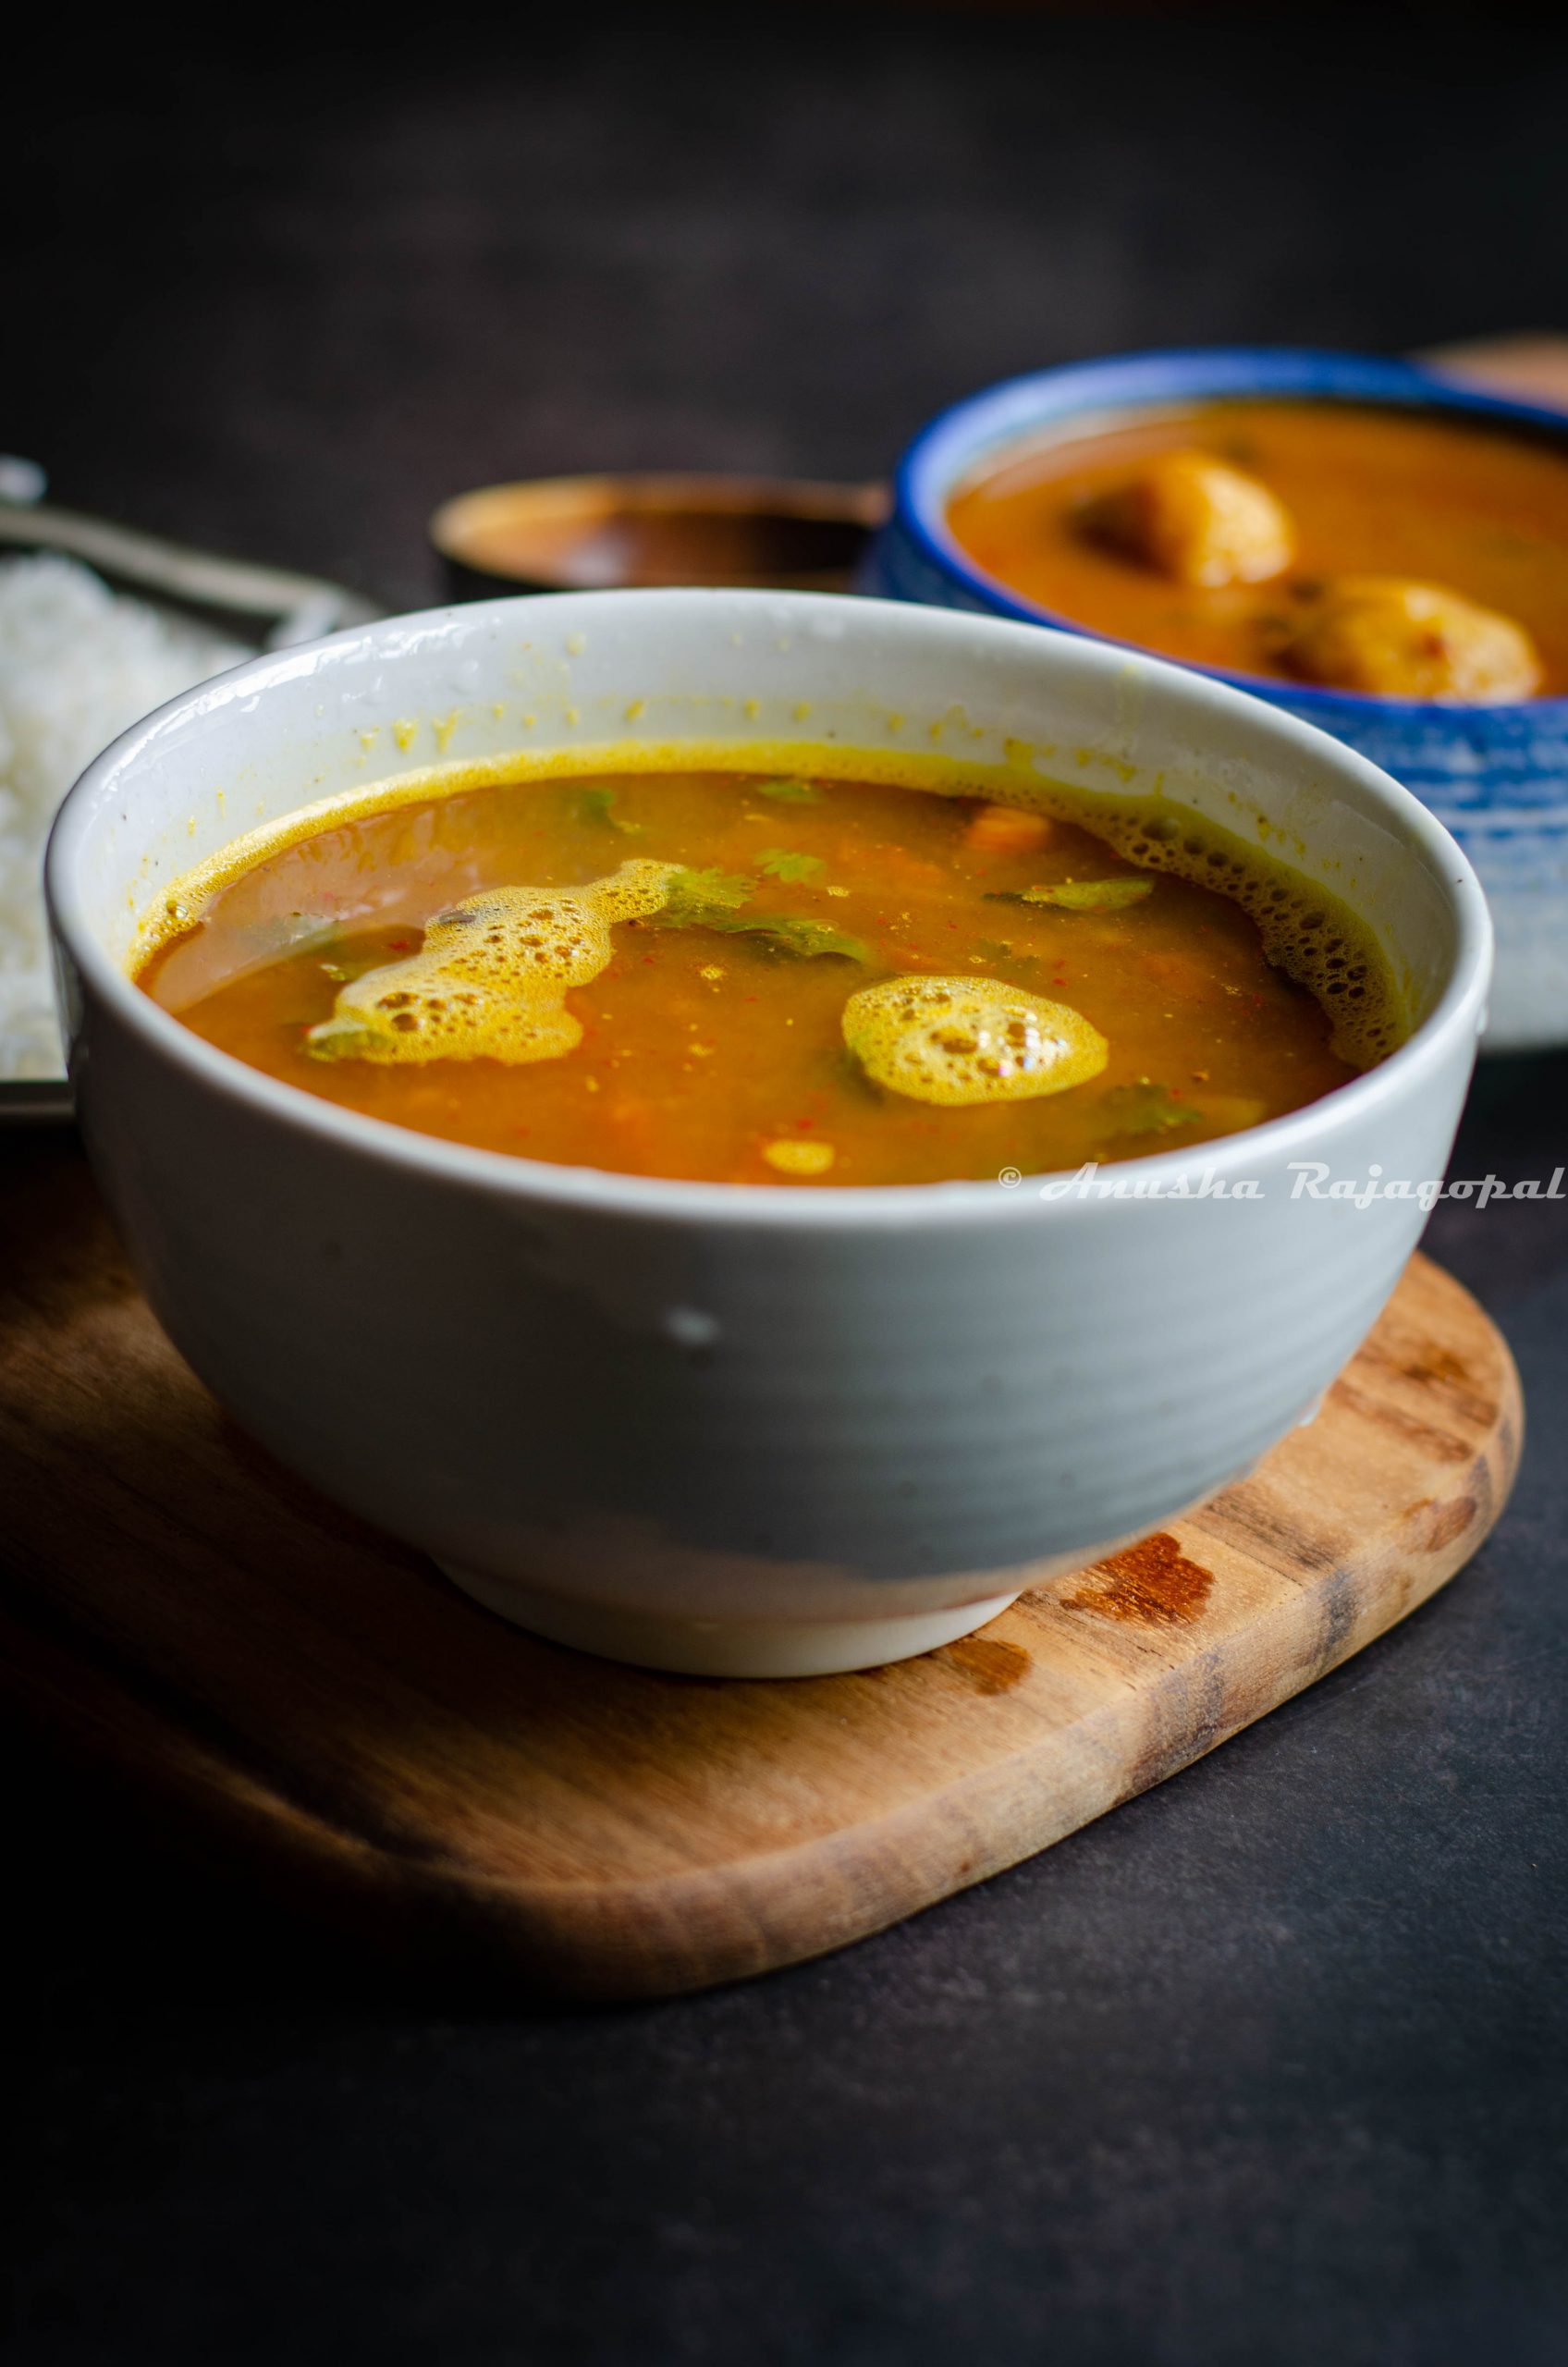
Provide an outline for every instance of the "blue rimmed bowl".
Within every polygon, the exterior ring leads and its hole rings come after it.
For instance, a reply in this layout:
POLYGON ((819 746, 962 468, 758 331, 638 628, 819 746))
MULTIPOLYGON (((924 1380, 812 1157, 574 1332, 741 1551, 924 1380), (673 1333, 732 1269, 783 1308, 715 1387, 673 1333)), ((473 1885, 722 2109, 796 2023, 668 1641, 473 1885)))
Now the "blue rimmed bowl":
MULTIPOLYGON (((1452 413, 1546 436, 1568 451, 1568 416, 1467 389, 1405 362, 1307 350, 1241 348, 1158 351, 1047 369, 986 389, 945 411, 915 436, 897 470, 893 509, 864 563, 859 588, 870 593, 1087 633, 1089 629, 1010 590, 963 554, 946 525, 947 504, 959 485, 1010 447, 1045 436, 1096 432, 1124 414, 1195 401, 1267 397, 1306 398, 1452 413)), ((1332 733, 1412 789, 1463 844, 1486 889, 1498 935, 1488 1049, 1519 1050, 1568 1042, 1568 697, 1488 706, 1459 706, 1317 689, 1224 669, 1195 667, 1332 733)))

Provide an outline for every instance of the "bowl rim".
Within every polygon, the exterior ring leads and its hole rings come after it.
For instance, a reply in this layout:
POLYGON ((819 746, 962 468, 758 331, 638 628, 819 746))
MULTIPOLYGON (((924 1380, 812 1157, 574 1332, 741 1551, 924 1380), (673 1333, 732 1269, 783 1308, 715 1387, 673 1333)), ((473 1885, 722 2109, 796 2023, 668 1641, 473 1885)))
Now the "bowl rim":
MULTIPOLYGON (((505 567, 478 558, 463 545, 463 527, 472 515, 521 497, 534 509, 577 509, 584 517, 596 501, 601 521, 618 516, 684 513, 717 519, 755 516, 820 527, 851 529, 867 543, 890 514, 891 488, 886 482, 796 477, 734 471, 614 470, 490 482, 447 496, 426 519, 426 540, 454 579, 495 587, 489 597, 534 587, 561 592, 590 589, 696 588, 692 586, 575 585, 542 570, 505 567)), ((799 573, 846 576, 852 568, 848 554, 836 568, 803 570, 799 573)), ((769 588, 759 580, 721 588, 769 588)))
MULTIPOLYGON (((1128 656, 1118 645, 973 613, 843 595, 662 587, 529 595, 457 604, 349 629, 301 648, 260 656, 165 703, 113 742, 80 776, 60 806, 46 846, 44 887, 51 935, 85 983, 147 1053, 256 1117, 428 1180, 464 1184, 516 1201, 679 1226, 696 1220, 778 1232, 901 1231, 914 1226, 1092 1219, 1135 1196, 1046 1198, 1037 1188, 1055 1170, 1022 1176, 1017 1190, 988 1180, 816 1188, 654 1177, 551 1162, 455 1143, 328 1102, 256 1070, 204 1040, 146 996, 101 943, 88 918, 76 870, 101 809, 187 716, 202 717, 231 705, 253 705, 274 681, 294 678, 326 653, 390 643, 390 654, 468 625, 482 633, 498 612, 536 611, 539 603, 682 606, 712 631, 738 603, 778 623, 781 607, 840 632, 846 609, 905 634, 999 637, 1048 666, 1057 649, 1071 649, 1072 664, 1125 678, 1128 656)), ((1275 739, 1303 748, 1317 764, 1357 782, 1419 847, 1448 902, 1456 938, 1450 974, 1431 1012, 1385 1061, 1301 1109, 1201 1145, 1114 1162, 1117 1175, 1144 1179, 1144 1196, 1162 1196, 1182 1175, 1234 1182, 1260 1165, 1320 1155, 1325 1144, 1378 1107, 1417 1092, 1459 1037, 1479 1036, 1491 970, 1492 927, 1483 890, 1463 850, 1421 803, 1373 762, 1297 717, 1181 666, 1137 652, 1135 661, 1200 707, 1243 708, 1275 739)))
MULTIPOLYGON (((946 527, 946 500, 963 472, 986 451, 1030 439, 1029 411, 1036 396, 1067 397, 1035 414, 1039 427, 1091 413, 1151 409, 1174 399, 1224 399, 1227 396, 1293 395, 1385 407, 1453 411, 1542 430, 1568 448, 1568 413, 1465 385, 1415 362, 1317 348, 1220 346, 1151 349, 1055 365, 1002 380, 962 398, 927 421, 907 445, 895 469, 892 523, 903 526, 927 562, 995 614, 1047 626, 1147 656, 1161 656, 1148 645, 1110 635, 1011 590, 968 558, 946 527), (992 422, 1009 424, 992 435, 992 422)), ((1285 699, 1310 716, 1351 710, 1368 720, 1464 719, 1491 730, 1531 714, 1568 721, 1568 695, 1482 705, 1394 697, 1305 683, 1182 659, 1166 660, 1275 704, 1285 699)))

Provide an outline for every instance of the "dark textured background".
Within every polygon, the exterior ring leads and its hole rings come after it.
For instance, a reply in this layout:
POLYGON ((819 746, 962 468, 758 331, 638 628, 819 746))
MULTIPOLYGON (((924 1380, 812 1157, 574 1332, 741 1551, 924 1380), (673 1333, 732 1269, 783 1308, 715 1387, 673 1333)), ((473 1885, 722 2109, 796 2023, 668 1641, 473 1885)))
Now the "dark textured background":
MULTIPOLYGON (((6 2236, 20 2293, 9 2356, 24 2361, 505 2367, 520 2362, 1158 2367, 1513 2367, 1568 2358, 1562 1994, 1568 1204, 1444 1210, 1429 1240, 1509 1329, 1530 1392, 1535 1446, 1505 1527, 1453 1590, 1343 1672, 1185 1774, 1017 1872, 836 1959, 713 1997, 642 2010, 540 2014, 354 1953, 165 1859, 102 1797, 13 1748, 6 1765, 13 2056, 6 2109, 25 2175, 6 2236)), ((1501 10, 947 15, 844 8, 553 13, 513 43, 453 16, 390 60, 379 21, 307 41, 258 22, 247 56, 78 49, 14 81, 4 143, 6 342, 0 443, 47 461, 57 496, 220 546, 331 571, 403 606, 433 595, 421 521, 442 494, 495 476, 628 462, 879 472, 924 413, 991 376, 1043 361, 1154 341, 1268 337, 1400 349, 1489 329, 1568 325, 1568 40, 1501 10)), ((1472 1105, 1458 1170, 1541 1175, 1568 1155, 1568 1060, 1493 1066, 1472 1105)))

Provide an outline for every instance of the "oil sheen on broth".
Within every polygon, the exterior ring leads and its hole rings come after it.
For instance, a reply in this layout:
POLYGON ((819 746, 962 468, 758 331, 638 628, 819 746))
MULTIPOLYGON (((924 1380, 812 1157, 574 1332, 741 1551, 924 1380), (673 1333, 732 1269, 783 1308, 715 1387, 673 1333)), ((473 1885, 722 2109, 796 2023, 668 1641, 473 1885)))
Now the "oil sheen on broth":
POLYGON ((1229 842, 1130 810, 1088 828, 1065 791, 1002 803, 866 780, 670 771, 498 780, 375 808, 374 796, 178 888, 137 975, 145 991, 201 1036, 257 1069, 326 1100, 439 1137, 533 1159, 641 1174, 753 1184, 898 1184, 1063 1170, 1202 1143, 1311 1102, 1383 1055, 1399 1036, 1398 1002, 1376 949, 1344 911, 1229 842))

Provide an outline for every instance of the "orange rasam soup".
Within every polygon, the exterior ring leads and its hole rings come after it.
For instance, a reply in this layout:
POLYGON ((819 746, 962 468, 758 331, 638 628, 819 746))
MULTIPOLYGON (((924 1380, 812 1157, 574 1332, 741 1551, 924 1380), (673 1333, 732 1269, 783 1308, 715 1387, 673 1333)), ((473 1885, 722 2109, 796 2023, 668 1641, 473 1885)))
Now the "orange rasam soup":
POLYGON ((176 887, 140 952, 138 983, 190 1029, 251 1067, 343 1108, 459 1143, 536 1159, 654 1176, 795 1185, 892 1185, 1062 1170, 1198 1144, 1300 1108, 1383 1057, 1403 1032, 1397 992, 1367 932, 1340 905, 1234 840, 1146 802, 1113 814, 1036 786, 984 796, 867 779, 688 770, 560 778, 536 769, 510 777, 383 786, 341 809, 259 833, 176 887))

